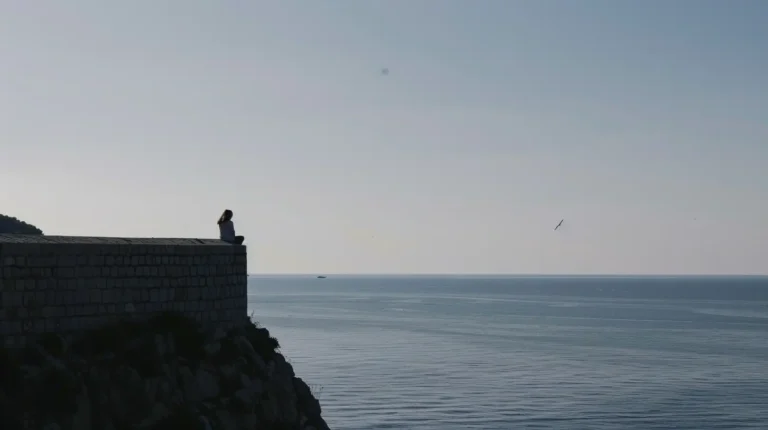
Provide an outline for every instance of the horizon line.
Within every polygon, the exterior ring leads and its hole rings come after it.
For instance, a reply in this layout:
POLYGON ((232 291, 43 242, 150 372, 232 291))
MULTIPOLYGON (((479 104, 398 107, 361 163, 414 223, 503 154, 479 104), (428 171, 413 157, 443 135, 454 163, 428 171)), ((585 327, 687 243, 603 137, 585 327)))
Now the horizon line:
POLYGON ((353 272, 343 273, 316 273, 307 272, 285 273, 276 273, 248 273, 247 276, 294 276, 298 277, 309 276, 313 277, 322 276, 334 276, 345 277, 356 276, 401 277, 514 277, 629 277, 636 278, 651 277, 655 278, 664 277, 671 278, 696 277, 700 278, 705 277, 748 277, 759 278, 768 277, 768 274, 745 274, 731 273, 709 274, 705 273, 699 274, 630 274, 614 273, 572 274, 508 273, 430 273, 425 272, 409 273, 357 273, 353 272))

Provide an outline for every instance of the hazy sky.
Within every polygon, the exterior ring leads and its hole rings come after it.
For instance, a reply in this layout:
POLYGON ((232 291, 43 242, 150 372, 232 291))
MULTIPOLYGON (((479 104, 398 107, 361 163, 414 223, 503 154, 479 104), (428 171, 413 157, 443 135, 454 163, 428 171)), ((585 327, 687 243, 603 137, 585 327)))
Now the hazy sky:
POLYGON ((250 272, 363 273, 768 273, 768 2, 761 0, 559 0, 379 0, 214 0, 69 0, 0 0, 0 211, 35 224, 47 234, 176 237, 217 237, 216 219, 224 208, 234 209, 237 232, 247 237, 250 272), (565 221, 558 233, 551 230, 562 217, 565 221))

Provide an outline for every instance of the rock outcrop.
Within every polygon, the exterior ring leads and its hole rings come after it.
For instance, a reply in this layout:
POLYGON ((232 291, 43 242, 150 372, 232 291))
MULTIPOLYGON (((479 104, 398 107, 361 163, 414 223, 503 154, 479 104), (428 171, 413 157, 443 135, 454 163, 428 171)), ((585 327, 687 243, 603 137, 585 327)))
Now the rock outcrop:
POLYGON ((278 341, 270 336, 268 330, 245 318, 242 324, 230 329, 204 328, 195 321, 174 313, 162 313, 148 321, 119 322, 72 339, 50 334, 44 335, 21 350, 0 350, 0 420, 3 430, 27 429, 54 430, 156 430, 162 429, 195 430, 266 429, 327 430, 319 403, 305 383, 295 375, 292 367, 278 351, 278 341))
POLYGON ((27 223, 16 218, 1 214, 0 215, 0 234, 32 234, 41 235, 44 233, 40 229, 33 225, 27 223))

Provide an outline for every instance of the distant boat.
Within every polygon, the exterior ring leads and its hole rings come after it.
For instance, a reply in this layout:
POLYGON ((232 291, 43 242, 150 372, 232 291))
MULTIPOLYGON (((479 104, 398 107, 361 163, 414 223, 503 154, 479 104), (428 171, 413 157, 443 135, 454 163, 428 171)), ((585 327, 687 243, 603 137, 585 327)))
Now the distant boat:
POLYGON ((321 275, 316 277, 319 279, 326 279, 326 276, 321 275))

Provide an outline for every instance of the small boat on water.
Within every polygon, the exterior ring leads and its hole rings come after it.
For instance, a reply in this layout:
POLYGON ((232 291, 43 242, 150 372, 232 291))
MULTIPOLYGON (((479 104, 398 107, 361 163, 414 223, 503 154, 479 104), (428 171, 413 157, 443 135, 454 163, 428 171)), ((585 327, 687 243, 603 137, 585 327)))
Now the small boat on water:
POLYGON ((316 277, 319 279, 326 279, 326 276, 320 275, 316 277))

